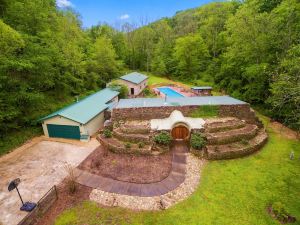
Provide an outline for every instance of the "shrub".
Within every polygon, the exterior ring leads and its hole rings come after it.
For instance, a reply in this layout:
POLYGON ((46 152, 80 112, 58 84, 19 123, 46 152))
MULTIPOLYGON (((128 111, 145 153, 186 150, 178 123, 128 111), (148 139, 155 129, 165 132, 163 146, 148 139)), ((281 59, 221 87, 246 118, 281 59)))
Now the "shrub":
POLYGON ((191 137, 190 143, 192 147, 193 148, 197 150, 199 150, 203 148, 205 146, 206 142, 205 138, 200 134, 196 133, 197 134, 192 134, 191 137))
POLYGON ((67 179, 66 177, 67 186, 69 193, 72 194, 76 192, 77 188, 76 178, 74 169, 70 164, 66 163, 65 162, 64 168, 67 173, 67 179))
POLYGON ((139 142, 138 145, 139 148, 142 148, 146 145, 142 142, 139 142))
POLYGON ((149 88, 145 88, 143 91, 143 95, 147 97, 152 97, 156 96, 149 88))
POLYGON ((274 214, 279 221, 285 221, 287 220, 289 216, 286 210, 284 205, 280 202, 276 202, 272 204, 272 210, 274 214))
POLYGON ((104 137, 107 138, 111 138, 112 136, 112 131, 108 129, 105 129, 103 132, 104 137))
POLYGON ((125 142, 125 148, 130 149, 131 148, 131 144, 127 142, 126 144, 125 142))
POLYGON ((112 89, 113 90, 117 91, 121 94, 119 94, 119 98, 127 98, 129 91, 128 92, 128 87, 125 85, 117 82, 117 81, 113 81, 115 82, 110 83, 108 87, 112 89))
POLYGON ((171 141, 172 140, 170 135, 169 133, 164 131, 164 132, 159 133, 159 134, 154 137, 154 141, 158 144, 165 145, 169 145, 171 141))

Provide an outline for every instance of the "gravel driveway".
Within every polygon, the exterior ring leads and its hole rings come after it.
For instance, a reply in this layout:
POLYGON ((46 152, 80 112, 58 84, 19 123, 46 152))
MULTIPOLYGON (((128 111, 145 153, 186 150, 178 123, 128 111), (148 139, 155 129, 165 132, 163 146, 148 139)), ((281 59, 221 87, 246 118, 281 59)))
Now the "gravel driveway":
POLYGON ((65 162, 75 167, 86 158, 99 144, 95 139, 92 140, 88 143, 83 144, 78 142, 65 143, 41 139, 37 139, 23 146, 0 159, 0 224, 9 225, 16 225, 27 214, 19 210, 21 203, 16 191, 8 192, 7 188, 8 182, 16 178, 20 178, 21 182, 19 186, 19 189, 24 201, 31 201, 36 202, 54 185, 59 183, 67 175, 64 168, 65 162))

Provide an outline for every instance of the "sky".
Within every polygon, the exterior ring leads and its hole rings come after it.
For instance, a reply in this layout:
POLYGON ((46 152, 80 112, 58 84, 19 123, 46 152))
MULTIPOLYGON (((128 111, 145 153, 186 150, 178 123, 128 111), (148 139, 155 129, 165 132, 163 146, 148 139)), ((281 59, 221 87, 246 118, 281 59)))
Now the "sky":
POLYGON ((111 25, 116 26, 126 22, 135 22, 139 23, 143 17, 143 21, 148 22, 154 21, 163 17, 171 17, 178 11, 187 9, 197 7, 209 2, 211 2, 214 0, 57 0, 57 6, 60 8, 71 7, 80 14, 83 22, 83 27, 89 27, 93 25, 96 25, 101 22, 105 22, 111 25))

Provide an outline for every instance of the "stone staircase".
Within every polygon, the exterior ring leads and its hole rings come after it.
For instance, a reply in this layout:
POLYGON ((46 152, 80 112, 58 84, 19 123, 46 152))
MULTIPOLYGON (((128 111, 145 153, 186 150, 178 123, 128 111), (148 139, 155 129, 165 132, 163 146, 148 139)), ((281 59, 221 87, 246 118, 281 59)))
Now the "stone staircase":
POLYGON ((135 143, 142 142, 146 144, 149 144, 150 142, 150 138, 149 134, 150 133, 146 134, 144 129, 142 133, 138 133, 137 130, 124 129, 116 128, 118 129, 114 129, 113 134, 114 137, 122 141, 127 142, 131 142, 135 143))
POLYGON ((244 121, 236 118, 221 118, 219 119, 210 119, 206 121, 205 130, 205 135, 207 139, 206 154, 206 158, 212 160, 229 159, 242 157, 250 154, 258 150, 266 143, 267 139, 267 135, 264 129, 255 124, 248 124, 244 121))

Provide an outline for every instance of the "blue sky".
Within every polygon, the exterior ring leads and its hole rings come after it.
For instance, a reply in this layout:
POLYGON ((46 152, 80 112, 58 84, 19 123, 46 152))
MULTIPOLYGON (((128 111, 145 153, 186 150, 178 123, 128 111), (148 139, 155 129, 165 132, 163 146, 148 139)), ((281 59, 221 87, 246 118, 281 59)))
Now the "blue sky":
POLYGON ((97 24, 100 22, 106 22, 112 25, 116 25, 121 24, 125 22, 139 22, 141 18, 147 18, 148 21, 153 21, 158 19, 162 17, 169 17, 175 14, 177 11, 200 6, 200 5, 214 1, 212 0, 57 0, 57 5, 61 8, 67 7, 71 7, 75 9, 81 15, 84 27, 89 27, 97 24))

